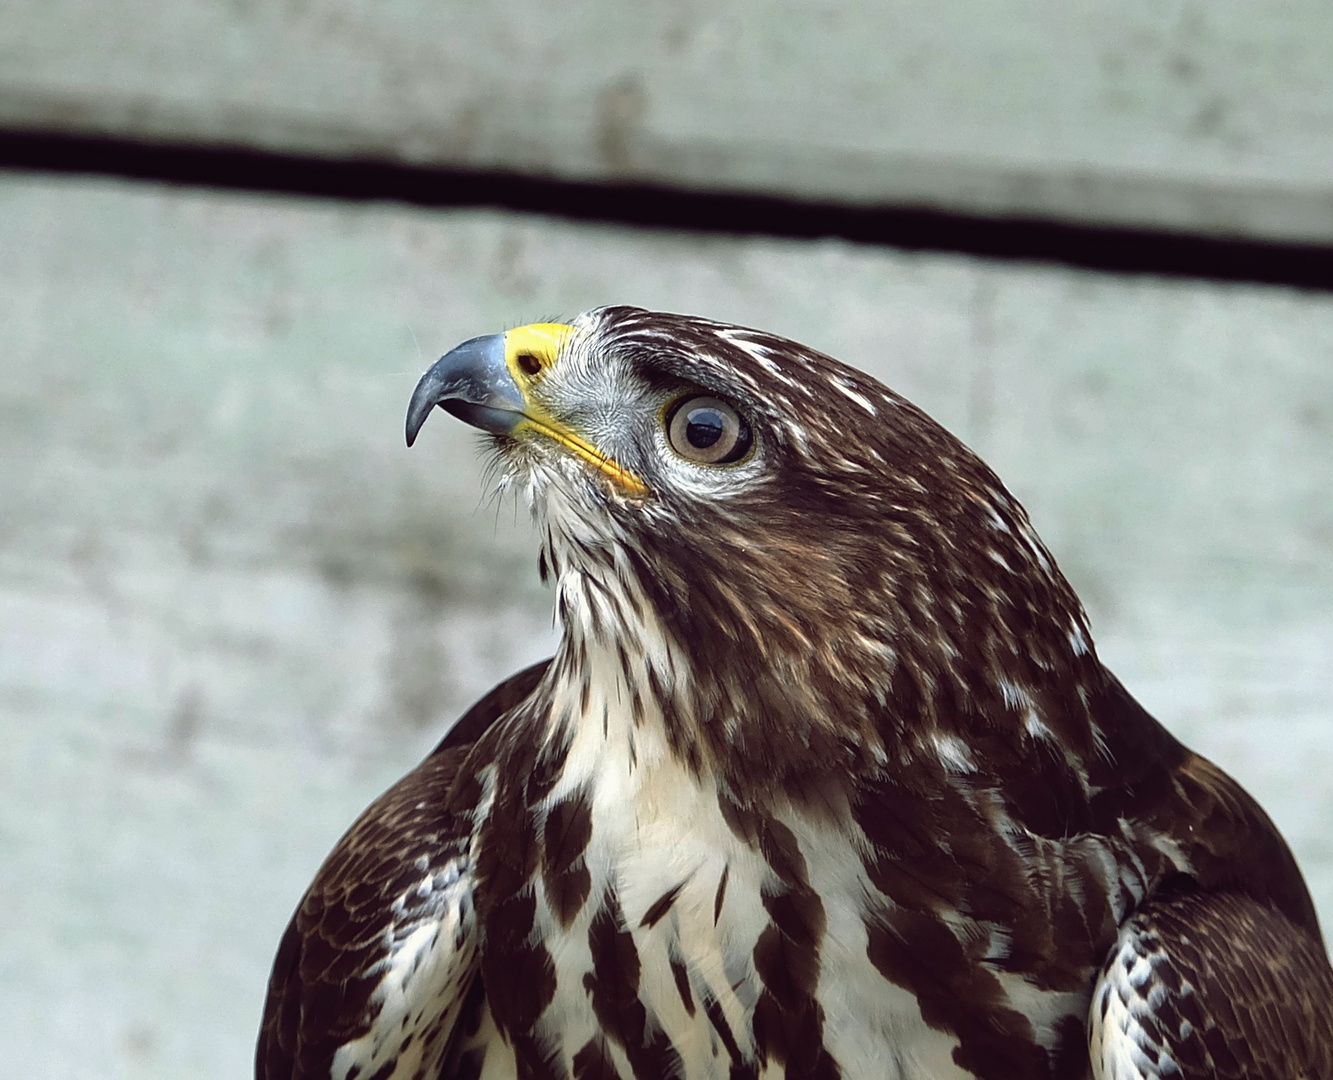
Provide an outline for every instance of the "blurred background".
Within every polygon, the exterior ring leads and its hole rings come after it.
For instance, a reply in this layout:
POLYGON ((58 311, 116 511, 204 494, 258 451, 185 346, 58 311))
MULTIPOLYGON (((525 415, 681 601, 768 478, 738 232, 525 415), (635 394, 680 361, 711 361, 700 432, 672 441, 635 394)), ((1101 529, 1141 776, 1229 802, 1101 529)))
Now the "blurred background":
POLYGON ((470 0, 10 0, 0 7, 0 445, 0 1034, 9 1076, 215 1079, 247 1075, 273 948, 323 855, 369 800, 417 761, 470 699, 552 648, 554 632, 524 511, 487 495, 470 430, 444 419, 406 451, 402 416, 417 375, 461 339, 606 303, 633 303, 751 324, 794 337, 873 373, 924 407, 982 453, 1021 499, 1088 606, 1102 656, 1153 713, 1257 794, 1297 850, 1327 927, 1333 924, 1333 78, 1333 23, 1322 0, 809 2, 477 3, 470 0), (688 203, 675 228, 635 226, 637 210, 674 189, 741 200, 688 203), (728 207, 753 210, 758 225, 729 228, 728 207))

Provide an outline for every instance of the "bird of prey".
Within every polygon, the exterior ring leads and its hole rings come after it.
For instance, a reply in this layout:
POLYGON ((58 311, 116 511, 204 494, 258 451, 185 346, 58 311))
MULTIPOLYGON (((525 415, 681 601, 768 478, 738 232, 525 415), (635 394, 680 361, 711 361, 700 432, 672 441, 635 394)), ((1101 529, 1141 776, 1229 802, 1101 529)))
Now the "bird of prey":
POLYGON ((479 1078, 937 1080, 1333 1077, 1333 978, 1311 899, 1290 851, 1262 809, 1232 778, 1173 739, 1099 661, 1084 610, 1020 506, 983 462, 924 413, 868 376, 788 339, 705 319, 614 307, 466 341, 425 372, 408 407, 408 445, 436 406, 489 434, 504 486, 531 502, 563 632, 555 657, 511 677, 469 710, 423 763, 369 808, 328 857, 280 941, 256 1055, 260 1080, 475 1080, 479 1078))

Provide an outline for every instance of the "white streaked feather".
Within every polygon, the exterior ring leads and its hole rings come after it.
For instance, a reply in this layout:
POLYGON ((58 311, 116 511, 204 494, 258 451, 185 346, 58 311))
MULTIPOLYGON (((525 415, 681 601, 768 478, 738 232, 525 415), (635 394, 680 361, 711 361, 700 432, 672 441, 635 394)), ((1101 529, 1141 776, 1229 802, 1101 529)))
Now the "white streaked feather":
POLYGON ((1153 1080, 1160 1076, 1181 1073, 1178 1064, 1160 1040, 1160 1029, 1151 1019, 1155 1006, 1161 1003, 1156 991, 1165 994, 1165 988, 1155 976, 1155 969, 1165 958, 1160 952, 1145 949, 1131 926, 1122 931, 1111 958, 1094 988, 1089 1016, 1089 1044, 1093 1080, 1153 1080))
POLYGON ((381 981, 370 997, 381 1008, 368 1033, 341 1046, 335 1053, 331 1071, 332 1080, 374 1075, 390 1061, 396 1062, 386 1080, 401 1080, 437 1069, 473 973, 473 961, 477 945, 472 897, 473 881, 470 858, 453 859, 401 896, 394 904, 395 920, 385 935, 386 957, 381 981))
POLYGON ((875 405, 867 398, 853 387, 851 383, 839 376, 831 376, 828 380, 833 387, 849 399, 867 411, 872 417, 878 415, 878 411, 875 405))
POLYGON ((854 848, 851 839, 837 834, 834 841, 827 826, 794 814, 782 818, 796 837, 806 862, 809 883, 824 902, 826 929, 820 953, 820 974, 815 996, 824 1011, 824 1042, 831 1055, 839 1062, 844 1080, 956 1080, 971 1077, 954 1063, 952 1053, 959 1044, 957 1037, 930 1027, 923 1018, 915 994, 886 980, 867 956, 869 907, 886 903, 867 878, 860 852, 854 848), (885 1053, 888 1047, 900 1048, 891 1058, 885 1053))

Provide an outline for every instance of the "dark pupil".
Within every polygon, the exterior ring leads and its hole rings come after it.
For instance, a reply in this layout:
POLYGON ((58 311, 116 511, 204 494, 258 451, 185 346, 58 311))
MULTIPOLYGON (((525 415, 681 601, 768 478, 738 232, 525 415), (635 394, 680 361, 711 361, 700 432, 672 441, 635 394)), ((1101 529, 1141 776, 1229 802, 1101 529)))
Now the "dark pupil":
POLYGON ((715 444, 724 433, 724 423, 722 417, 716 410, 709 408, 702 408, 689 412, 686 430, 686 437, 692 446, 699 449, 706 449, 715 444))

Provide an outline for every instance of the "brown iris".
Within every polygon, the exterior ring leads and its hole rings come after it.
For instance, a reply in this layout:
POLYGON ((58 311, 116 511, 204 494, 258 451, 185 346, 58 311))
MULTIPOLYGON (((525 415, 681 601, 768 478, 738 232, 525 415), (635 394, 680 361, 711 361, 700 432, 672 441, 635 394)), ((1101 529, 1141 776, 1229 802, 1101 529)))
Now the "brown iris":
POLYGON ((752 436, 748 425, 732 406, 715 397, 701 395, 682 399, 671 408, 666 417, 668 439, 673 450, 687 460, 702 464, 728 464, 741 460, 752 445, 752 436))

